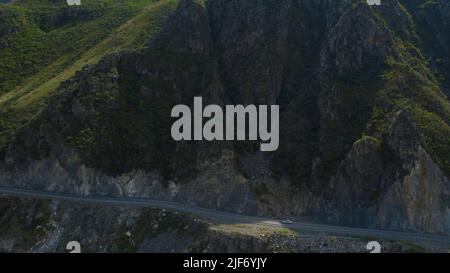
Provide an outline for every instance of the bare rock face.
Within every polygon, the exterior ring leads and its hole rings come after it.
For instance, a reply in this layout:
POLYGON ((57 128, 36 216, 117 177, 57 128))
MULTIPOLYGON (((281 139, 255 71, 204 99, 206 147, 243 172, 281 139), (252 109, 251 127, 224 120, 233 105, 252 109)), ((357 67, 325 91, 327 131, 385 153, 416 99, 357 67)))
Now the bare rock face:
POLYGON ((353 144, 359 137, 370 117, 371 107, 381 82, 377 76, 383 68, 386 56, 394 55, 394 42, 388 26, 384 25, 376 13, 367 5, 361 2, 354 6, 348 7, 339 18, 334 26, 329 30, 326 43, 320 54, 320 64, 318 72, 320 83, 320 91, 318 98, 320 127, 318 131, 319 145, 314 159, 313 174, 319 180, 329 180, 328 176, 336 171, 338 164, 350 150, 353 144))
POLYGON ((332 178, 333 199, 330 211, 327 213, 330 217, 349 225, 379 227, 389 229, 431 233, 449 233, 449 181, 420 144, 422 140, 418 130, 411 121, 407 112, 399 112, 386 137, 386 141, 389 146, 389 150, 383 150, 380 140, 372 138, 364 138, 355 143, 351 151, 340 166, 337 175, 332 178))
POLYGON ((385 167, 381 153, 381 147, 379 141, 373 138, 365 138, 358 141, 354 144, 352 149, 340 166, 336 175, 332 178, 330 187, 332 192, 324 196, 332 201, 328 212, 328 217, 341 220, 343 223, 353 225, 370 225, 374 226, 374 220, 376 217, 376 210, 377 202, 387 188, 386 181, 384 181, 385 167))
POLYGON ((443 175, 442 172, 431 159, 427 153, 420 147, 416 154, 417 158, 410 173, 401 180, 394 183, 387 191, 381 202, 378 214, 378 226, 389 229, 395 229, 431 233, 439 233, 448 234, 450 231, 450 213, 448 201, 449 199, 449 188, 450 184, 448 178, 443 175))
POLYGON ((379 217, 379 222, 382 227, 433 233, 449 233, 450 229, 449 221, 450 217, 449 210, 449 192, 450 182, 433 160, 430 157, 421 144, 423 142, 417 128, 411 122, 410 118, 406 112, 401 112, 391 127, 388 138, 388 142, 392 150, 397 153, 402 164, 402 169, 397 172, 397 179, 388 189, 380 204, 379 217), (402 172, 405 176, 399 176, 402 172))
POLYGON ((384 59, 383 57, 392 54, 393 43, 392 38, 387 27, 382 25, 376 15, 366 3, 359 3, 356 7, 350 8, 343 13, 339 20, 330 32, 327 48, 322 52, 321 59, 321 75, 324 80, 331 77, 339 76, 363 70, 369 66, 373 66, 384 59))

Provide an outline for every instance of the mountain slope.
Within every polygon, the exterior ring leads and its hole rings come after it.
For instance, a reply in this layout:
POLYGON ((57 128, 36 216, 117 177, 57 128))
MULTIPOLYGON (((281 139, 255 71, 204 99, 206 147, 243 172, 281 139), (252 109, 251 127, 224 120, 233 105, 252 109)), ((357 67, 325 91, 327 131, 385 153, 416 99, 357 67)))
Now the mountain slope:
POLYGON ((7 35, 0 40, 7 45, 0 53, 1 67, 0 77, 4 77, 9 80, 1 80, 2 84, 0 102, 2 113, 0 125, 3 127, 0 140, 0 147, 9 139, 9 134, 25 123, 43 108, 48 97, 51 96, 61 82, 70 78, 85 65, 96 63, 106 54, 127 49, 135 49, 143 46, 151 35, 158 31, 166 16, 172 12, 177 1, 135 1, 131 3, 126 1, 85 1, 81 7, 67 7, 64 3, 55 7, 53 2, 41 1, 41 7, 34 0, 32 7, 27 1, 17 1, 12 5, 0 6, 6 13, 11 12, 19 16, 32 17, 23 23, 23 29, 11 23, 5 27, 9 28, 8 33, 14 30, 21 30, 14 35, 7 35))
POLYGON ((136 195, 175 200, 231 211, 271 215, 301 214, 340 224, 449 234, 450 104, 445 94, 448 71, 445 51, 449 35, 445 24, 447 8, 445 1, 414 1, 407 4, 402 1, 386 0, 381 7, 369 7, 365 1, 266 0, 262 1, 210 0, 203 3, 183 0, 166 21, 161 14, 169 14, 174 2, 159 0, 115 30, 111 35, 83 52, 82 57, 61 76, 53 79, 54 88, 47 89, 46 82, 35 90, 23 88, 6 93, 0 102, 13 109, 1 115, 4 124, 11 122, 11 113, 35 105, 35 96, 50 97, 48 105, 24 119, 27 123, 23 126, 5 126, 1 134, 12 133, 12 137, 4 137, 2 182, 8 184, 90 194, 136 195), (281 133, 280 148, 276 153, 260 154, 253 143, 175 143, 170 136, 172 106, 180 103, 191 105, 194 96, 202 96, 205 104, 281 104, 280 122, 281 133), (145 47, 140 46, 145 39, 138 30, 145 28, 143 21, 165 23, 159 32, 157 27, 143 36, 152 36, 145 47), (430 38, 423 30, 436 27, 440 29, 430 38), (426 20, 438 11, 445 20, 426 20), (69 77, 85 63, 99 62, 86 68, 69 77), (443 47, 433 48, 428 39, 437 40, 443 47), (106 49, 117 53, 103 57, 106 49), (136 43, 126 40, 130 32, 136 43), (136 49, 130 53, 122 49, 136 49))

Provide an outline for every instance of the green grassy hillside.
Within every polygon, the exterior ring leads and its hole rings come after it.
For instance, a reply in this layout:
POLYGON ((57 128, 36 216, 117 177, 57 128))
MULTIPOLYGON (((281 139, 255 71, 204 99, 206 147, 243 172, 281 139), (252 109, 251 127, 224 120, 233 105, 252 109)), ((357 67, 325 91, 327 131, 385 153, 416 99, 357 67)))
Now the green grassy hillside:
POLYGON ((159 30, 166 18, 176 7, 177 0, 136 0, 132 1, 120 0, 84 0, 82 6, 76 7, 66 6, 65 1, 45 0, 35 1, 24 0, 0 5, 0 15, 1 19, 0 27, 0 146, 4 145, 8 140, 11 133, 26 123, 44 107, 46 102, 61 82, 70 78, 85 65, 97 63, 104 55, 122 50, 135 50, 143 47, 150 36, 159 30))

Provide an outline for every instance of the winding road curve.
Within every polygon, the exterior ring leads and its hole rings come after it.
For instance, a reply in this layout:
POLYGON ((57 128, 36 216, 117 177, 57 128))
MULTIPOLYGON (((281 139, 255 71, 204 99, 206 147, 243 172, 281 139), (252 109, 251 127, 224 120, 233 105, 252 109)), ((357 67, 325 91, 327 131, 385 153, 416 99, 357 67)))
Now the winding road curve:
POLYGON ((59 200, 86 203, 120 206, 147 207, 152 208, 173 210, 192 214, 226 224, 249 224, 266 227, 285 227, 298 232, 308 232, 326 234, 375 238, 400 241, 430 245, 436 245, 443 247, 450 248, 450 236, 446 236, 392 231, 360 228, 355 228, 318 224, 307 222, 297 221, 292 224, 283 224, 280 220, 251 216, 235 214, 211 209, 202 208, 180 203, 147 199, 94 196, 81 196, 58 193, 6 187, 0 187, 0 195, 30 198, 59 200))

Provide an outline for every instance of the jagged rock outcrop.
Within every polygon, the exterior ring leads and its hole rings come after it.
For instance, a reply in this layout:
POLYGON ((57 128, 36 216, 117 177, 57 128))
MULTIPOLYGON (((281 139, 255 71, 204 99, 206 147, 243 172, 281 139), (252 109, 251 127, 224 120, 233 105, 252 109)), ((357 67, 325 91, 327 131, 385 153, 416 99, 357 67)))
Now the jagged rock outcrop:
POLYGON ((390 229, 398 229, 419 232, 449 233, 448 224, 450 217, 448 206, 450 184, 447 178, 433 161, 421 145, 422 140, 418 129, 412 122, 408 112, 402 111, 397 116, 385 138, 386 147, 381 146, 380 140, 373 138, 365 138, 355 143, 352 149, 340 166, 337 174, 332 178, 333 198, 330 215, 342 223, 348 225, 380 227, 390 229))

